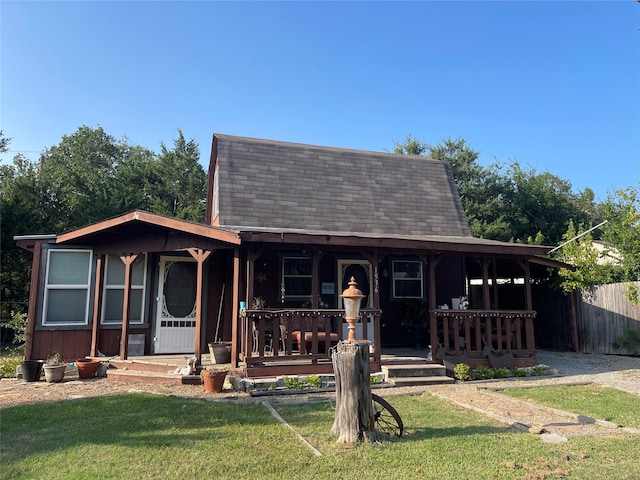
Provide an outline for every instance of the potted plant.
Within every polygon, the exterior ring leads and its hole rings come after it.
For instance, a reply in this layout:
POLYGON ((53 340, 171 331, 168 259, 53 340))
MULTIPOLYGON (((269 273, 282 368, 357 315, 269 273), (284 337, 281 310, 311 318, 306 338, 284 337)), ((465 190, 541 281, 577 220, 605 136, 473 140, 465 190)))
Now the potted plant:
POLYGON ((101 364, 101 361, 90 358, 81 358, 76 360, 76 366, 78 371, 78 375, 80 379, 88 379, 94 377, 97 371, 101 364))
POLYGON ((228 371, 227 369, 222 369, 211 366, 207 366, 201 370, 200 375, 202 379, 205 388, 205 392, 212 393, 218 393, 222 391, 224 386, 224 382, 226 378, 228 371))
POLYGON ((216 364, 227 364, 231 362, 231 346, 230 342, 218 342, 216 343, 208 343, 208 345, 212 361, 216 364))
POLYGON ((252 309, 256 310, 260 310, 266 308, 266 303, 263 297, 257 296, 259 297, 254 297, 252 301, 252 309))
POLYGON ((61 382, 64 376, 67 365, 68 364, 64 363, 59 353, 54 353, 53 355, 49 356, 46 360, 44 364, 44 370, 46 382, 53 383, 61 382))
POLYGON ((31 382, 38 381, 41 375, 42 369, 44 362, 43 360, 24 360, 20 365, 23 380, 27 382, 31 382))

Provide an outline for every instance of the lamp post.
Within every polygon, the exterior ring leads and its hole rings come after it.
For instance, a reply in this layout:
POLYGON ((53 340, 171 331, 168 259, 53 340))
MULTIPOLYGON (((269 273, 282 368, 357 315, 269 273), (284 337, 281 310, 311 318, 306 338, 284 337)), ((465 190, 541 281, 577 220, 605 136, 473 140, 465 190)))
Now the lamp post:
POLYGON ((357 283, 354 277, 351 277, 348 288, 344 290, 341 296, 343 300, 345 312, 345 318, 348 323, 348 337, 346 342, 355 343, 356 341, 355 325, 359 319, 360 315, 360 308, 361 300, 365 297, 357 287, 357 283))

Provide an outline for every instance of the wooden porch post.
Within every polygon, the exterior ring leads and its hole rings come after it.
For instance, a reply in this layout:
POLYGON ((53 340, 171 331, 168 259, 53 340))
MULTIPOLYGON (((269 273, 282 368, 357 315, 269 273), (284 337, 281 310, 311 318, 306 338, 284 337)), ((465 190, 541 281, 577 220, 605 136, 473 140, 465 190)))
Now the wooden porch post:
POLYGON ((314 248, 312 255, 312 279, 311 292, 312 290, 311 307, 314 309, 318 309, 319 303, 319 293, 320 295, 319 286, 319 254, 318 250, 314 248))
POLYGON ((578 332, 577 319, 577 315, 576 306, 577 302, 576 299, 578 295, 578 290, 574 290, 569 293, 570 297, 571 309, 571 324, 572 338, 573 348, 574 352, 579 353, 580 351, 578 332))
POLYGON ((25 338, 25 351, 24 353, 26 361, 32 359, 33 345, 33 337, 35 330, 35 326, 37 306, 37 301, 39 294, 39 284, 40 270, 42 251, 42 244, 39 242, 35 242, 34 247, 32 263, 32 270, 29 295, 29 299, 27 317, 27 326, 25 338))
POLYGON ((488 262, 486 257, 482 257, 482 262, 483 284, 483 292, 484 310, 491 310, 490 291, 488 281, 489 277, 488 272, 488 262))
POLYGON ((197 273, 196 282, 195 317, 196 321, 195 332, 194 348, 197 366, 201 364, 202 353, 202 349, 201 345, 203 325, 202 319, 203 287, 203 274, 204 270, 203 265, 212 252, 197 248, 189 248, 188 251, 193 258, 197 261, 197 273))
POLYGON ((94 303, 93 312, 91 345, 90 350, 90 356, 93 357, 97 356, 98 352, 99 329, 100 315, 102 302, 103 286, 103 267, 105 256, 104 254, 97 255, 95 278, 94 303))
MULTIPOLYGON (((373 286, 372 301, 374 309, 380 309, 379 280, 379 259, 378 252, 376 250, 370 254, 367 252, 361 252, 361 255, 373 266, 373 286)), ((377 322, 374 321, 374 359, 379 361, 381 353, 381 335, 380 322, 382 317, 381 316, 377 322)), ((368 339, 368 334, 365 330, 369 320, 363 319, 363 337, 368 339)))
POLYGON ((497 279, 497 262, 494 257, 492 260, 492 286, 494 297, 494 309, 500 309, 499 302, 499 293, 497 279))
POLYGON ((246 265, 246 292, 245 299, 247 306, 247 308, 251 308, 254 292, 255 264, 256 260, 264 253, 265 249, 260 249, 256 250, 252 248, 248 250, 246 265))
MULTIPOLYGON (((436 277, 435 270, 442 257, 439 255, 429 255, 429 270, 428 293, 429 310, 433 310, 436 309, 437 298, 436 293, 436 277)), ((438 349, 437 320, 435 314, 430 314, 430 335, 431 341, 430 341, 434 359, 438 349)))
POLYGON ((123 302, 122 325, 120 352, 120 360, 126 360, 128 356, 128 330, 130 318, 129 308, 131 292, 131 283, 132 271, 131 266, 138 256, 137 254, 133 254, 129 255, 123 255, 119 257, 125 265, 125 271, 124 294, 123 302))
POLYGON ((231 368, 237 368, 238 364, 238 351, 239 333, 238 324, 240 320, 239 317, 239 294, 240 272, 240 252, 238 248, 234 248, 234 252, 232 272, 233 277, 232 284, 232 340, 231 363, 231 368))

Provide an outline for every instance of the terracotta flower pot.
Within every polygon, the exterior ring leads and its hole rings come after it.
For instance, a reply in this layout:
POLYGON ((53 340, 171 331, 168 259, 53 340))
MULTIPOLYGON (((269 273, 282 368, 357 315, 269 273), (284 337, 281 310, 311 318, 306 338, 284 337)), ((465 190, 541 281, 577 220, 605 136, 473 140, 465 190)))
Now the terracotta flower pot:
POLYGON ((87 358, 76 359, 76 365, 78 373, 80 379, 88 379, 93 377, 102 363, 98 360, 87 358))
POLYGON ((223 389, 224 383, 227 373, 227 371, 210 372, 205 369, 201 371, 201 377, 203 381, 205 389, 205 392, 212 393, 220 393, 223 389))

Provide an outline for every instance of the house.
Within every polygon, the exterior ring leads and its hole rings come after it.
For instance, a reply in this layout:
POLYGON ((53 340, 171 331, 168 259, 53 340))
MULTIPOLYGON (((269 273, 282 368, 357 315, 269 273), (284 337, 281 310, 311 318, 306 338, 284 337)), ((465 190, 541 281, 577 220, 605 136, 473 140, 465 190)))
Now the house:
POLYGON ((128 358, 131 349, 142 355, 193 353, 199 361, 209 342, 230 341, 232 366, 244 368, 248 376, 330 372, 329 347, 347 336, 340 295, 353 276, 364 296, 358 335, 371 341, 371 370, 380 369, 381 347, 440 345, 441 352, 465 355, 482 364, 484 348, 513 353, 519 365, 535 365, 534 325, 535 317, 530 284, 554 263, 542 257, 551 247, 515 244, 475 238, 471 235, 448 164, 423 157, 325 147, 215 134, 212 139, 205 224, 198 224, 138 210, 58 235, 16 237, 19 246, 33 251, 26 358, 44 358, 54 350, 67 358, 103 354, 128 358), (469 309, 456 309, 460 296, 468 297, 469 309))

